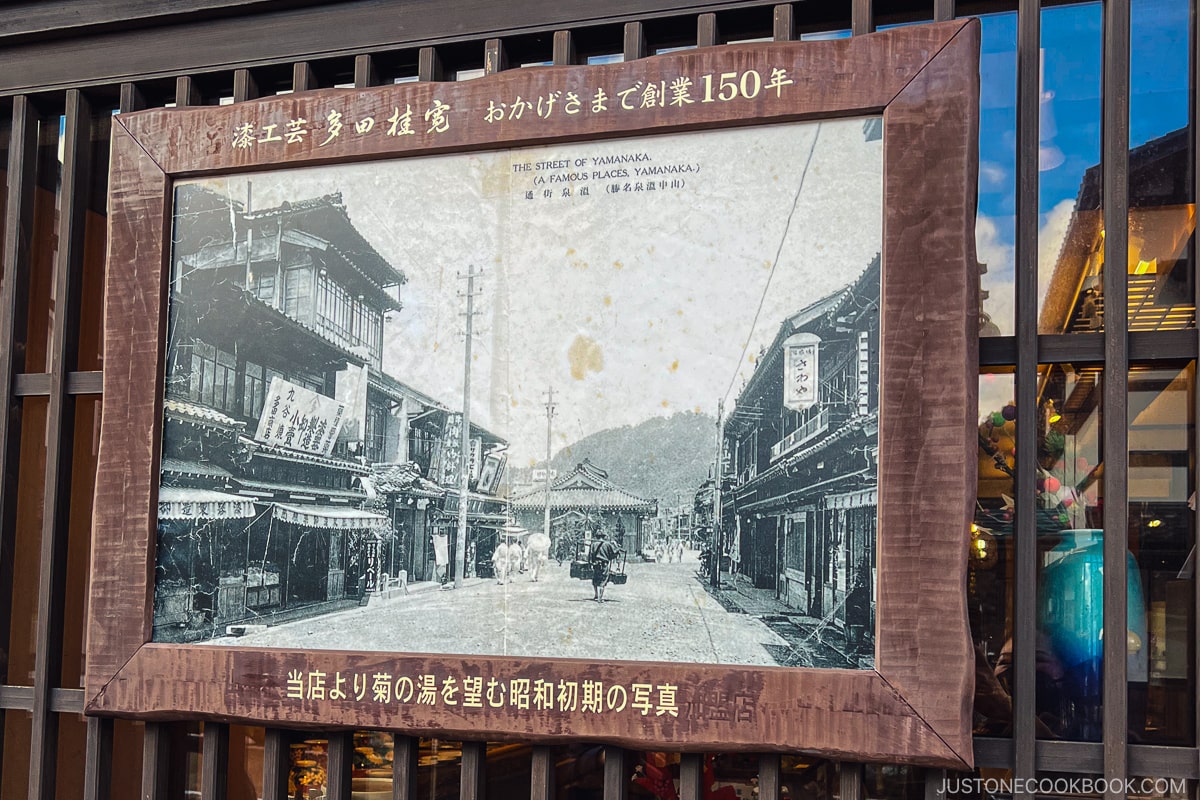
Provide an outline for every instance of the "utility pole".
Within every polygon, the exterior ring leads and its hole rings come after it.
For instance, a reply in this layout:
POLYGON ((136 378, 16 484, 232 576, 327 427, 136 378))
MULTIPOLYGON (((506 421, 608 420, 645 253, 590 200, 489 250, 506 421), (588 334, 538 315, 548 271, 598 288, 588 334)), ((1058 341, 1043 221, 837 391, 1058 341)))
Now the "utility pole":
POLYGON ((550 539, 551 517, 551 477, 550 468, 552 441, 552 420, 555 414, 554 391, 553 386, 549 386, 547 391, 545 404, 547 421, 545 475, 544 489, 545 493, 544 526, 543 531, 546 537, 550 539))
POLYGON ((458 277, 467 279, 465 319, 464 379, 459 462, 459 498, 454 583, 455 590, 462 587, 465 570, 465 556, 467 544, 467 517, 469 498, 470 460, 470 430, 472 351, 474 328, 475 279, 481 275, 471 264, 466 275, 458 277))
POLYGON ((714 500, 713 521, 713 561, 710 573, 711 585, 715 588, 720 588, 720 568, 722 544, 722 510, 721 489, 723 474, 723 428, 724 420, 723 416, 724 398, 718 401, 716 428, 716 457, 714 473, 714 485, 713 496, 714 500))

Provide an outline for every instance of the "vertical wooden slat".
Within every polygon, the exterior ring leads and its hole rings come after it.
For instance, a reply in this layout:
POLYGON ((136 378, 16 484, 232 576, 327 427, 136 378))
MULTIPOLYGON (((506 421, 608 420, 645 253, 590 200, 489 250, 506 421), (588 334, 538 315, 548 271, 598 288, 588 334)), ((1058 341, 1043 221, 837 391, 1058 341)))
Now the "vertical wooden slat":
POLYGON ((645 36, 643 23, 637 21, 626 23, 624 27, 623 44, 623 55, 624 61, 630 61, 642 58, 647 55, 647 42, 645 36))
POLYGON ((874 24, 872 4, 872 0, 852 0, 851 17, 851 27, 853 35, 859 35, 874 32, 874 24))
POLYGON ((1104 287, 1105 309, 1104 332, 1105 366, 1102 423, 1104 458, 1103 490, 1104 494, 1104 619, 1103 720, 1104 774, 1109 783, 1105 798, 1123 798, 1120 783, 1126 778, 1128 733, 1127 636, 1128 445, 1127 412, 1128 354, 1127 313, 1129 94, 1130 84, 1130 0, 1105 0, 1104 13, 1102 133, 1102 193, 1104 228, 1104 287))
MULTIPOLYGON (((1036 728, 1035 662, 1037 637, 1036 606, 1038 558, 1036 545, 1037 405, 1038 222, 1039 152, 1040 9, 1038 0, 1020 0, 1018 10, 1017 57, 1017 162, 1016 166, 1015 319, 1017 358, 1014 389, 1017 410, 1015 490, 1016 494, 1013 703, 1014 777, 1021 781, 1016 788, 1024 791, 1035 774, 1036 728)), ((1028 800, 1033 794, 1020 790, 1013 795, 1018 800, 1028 800)))
POLYGON ((759 760, 759 800, 774 800, 780 796, 780 772, 781 760, 779 754, 762 754, 759 760))
MULTIPOLYGON (((1189 51, 1191 67, 1188 117, 1191 127, 1192 203, 1200 202, 1200 8, 1192 2, 1189 23, 1189 51)), ((1200 237, 1193 236, 1191 242, 1192 275, 1193 285, 1193 308, 1200 310, 1200 264, 1200 237)), ((1193 434, 1191 443, 1193 466, 1200 457, 1200 385, 1193 387, 1193 434)), ((1193 565, 1193 626, 1200 622, 1200 581, 1193 565)), ((1191 517, 1193 538, 1193 559, 1200 551, 1200 513, 1193 513, 1191 517)), ((1194 690, 1193 730, 1200 733, 1200 690, 1194 690)), ((1200 664, 1200 636, 1193 636, 1192 641, 1192 664, 1200 664)), ((1193 337, 1200 337, 1200 314, 1193 329, 1193 337)), ((1194 382, 1200 375, 1200 370, 1193 370, 1194 382)), ((1194 492, 1198 488, 1194 483, 1192 487, 1194 492)), ((1200 341, 1196 350, 1200 353, 1200 341)), ((1193 676, 1192 685, 1197 686, 1193 676)))
POLYGON ((226 800, 229 759, 229 725, 221 723, 205 722, 203 732, 202 769, 201 780, 201 800, 226 800))
POLYGON ((686 753, 681 755, 680 768, 680 783, 679 794, 680 800, 702 800, 704 795, 703 778, 703 755, 695 753, 686 753))
POLYGON ((289 768, 289 751, 286 732, 275 728, 268 728, 265 733, 264 750, 263 800, 288 800, 287 787, 289 768))
POLYGON ((360 54, 355 58, 354 75, 354 82, 355 88, 365 88, 379 85, 379 76, 377 67, 374 57, 369 54, 360 54))
POLYGON ((197 106, 203 102, 197 85, 194 79, 190 76, 179 76, 176 80, 175 102, 177 107, 197 106))
POLYGON ((613 746, 605 746, 604 751, 603 800, 627 800, 629 778, 627 773, 626 752, 621 748, 613 746))
POLYGON ((111 793, 112 752, 113 742, 113 719, 90 716, 87 720, 87 729, 83 789, 83 800, 109 800, 111 793))
POLYGON ((934 21, 946 21, 953 20, 956 14, 955 5, 955 0, 934 0, 934 21))
POLYGON ((863 775, 863 764, 841 762, 838 769, 840 793, 840 800, 861 800, 865 797, 863 775))
POLYGON ((486 748, 486 742, 464 742, 462 748, 462 754, 460 778, 460 800, 482 800, 485 794, 486 748))
POLYGON ((353 735, 349 732, 341 731, 330 735, 328 739, 326 800, 351 800, 352 774, 353 735))
MULTIPOLYGON (((8 189, 4 221, 4 247, 0 269, 0 642, 7 647, 10 635, 12 607, 12 589, 16 527, 17 483, 21 441, 21 413, 12 400, 16 373, 24 372, 28 306, 29 279, 36 172, 38 114, 26 96, 14 97, 7 179, 8 189)), ((0 668, 0 677, 7 684, 7 658, 0 668)), ((0 745, 3 745, 3 725, 0 725, 0 745)))
POLYGON ((119 112, 126 113, 139 110, 146 108, 146 102, 145 97, 140 88, 135 83, 129 82, 120 84, 119 97, 119 112))
POLYGON ((143 754, 141 792, 141 800, 167 800, 167 782, 169 770, 169 734, 166 723, 147 722, 145 726, 143 741, 143 754))
POLYGON ((423 81, 442 81, 444 77, 444 68, 439 53, 435 47, 421 47, 418 54, 418 80, 423 81))
POLYGON ((259 98, 259 89, 252 73, 247 69, 236 69, 234 75, 233 98, 234 102, 243 102, 254 99, 259 98))
POLYGON ((945 800, 946 795, 945 790, 946 781, 948 773, 944 770, 930 769, 926 769, 924 776, 925 789, 924 794, 924 800, 945 800))
POLYGON ((572 65, 577 63, 577 54, 574 36, 570 30, 561 30, 554 33, 553 44, 553 62, 555 66, 572 65))
POLYGON ((775 6, 773 10, 773 41, 792 41, 796 38, 795 33, 795 18, 794 7, 789 4, 781 4, 775 6))
POLYGON ((547 746, 533 746, 531 760, 531 800, 554 800, 556 787, 556 775, 554 755, 552 748, 547 746))
POLYGON ((485 41, 484 52, 484 70, 486 75, 492 75, 508 69, 508 62, 507 53, 502 39, 493 38, 485 41))
POLYGON ((51 693, 61 675, 67 546, 69 529, 70 495, 76 398, 66 391, 66 375, 77 366, 80 311, 80 287, 83 265, 83 241, 90 174, 91 138, 91 108, 79 90, 68 90, 66 97, 66 114, 60 189, 61 197, 54 268, 54 305, 49 354, 50 388, 47 413, 46 452, 40 558, 29 786, 30 800, 55 800, 58 716, 51 708, 51 693))
POLYGON ((702 47, 715 46, 719 41, 719 32, 716 13, 705 13, 699 15, 697 21, 697 46, 702 47))
POLYGON ((417 776, 419 749, 419 740, 415 737, 405 736, 397 734, 394 738, 393 763, 393 800, 417 800, 417 776))
POLYGON ((311 66, 308 62, 297 62, 293 64, 293 74, 292 81, 293 91, 297 92, 313 90, 317 88, 318 84, 315 74, 311 66))
POLYGON ((325 800, 350 800, 350 778, 354 769, 353 759, 354 753, 354 734, 344 730, 329 735, 329 757, 328 781, 325 785, 325 800))

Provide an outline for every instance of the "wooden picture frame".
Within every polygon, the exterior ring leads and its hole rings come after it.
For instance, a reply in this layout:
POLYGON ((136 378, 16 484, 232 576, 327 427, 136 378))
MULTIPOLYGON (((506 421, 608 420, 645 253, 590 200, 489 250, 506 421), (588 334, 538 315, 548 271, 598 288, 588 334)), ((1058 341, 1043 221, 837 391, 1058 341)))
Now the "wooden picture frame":
POLYGON ((456 738, 549 742, 569 736, 641 748, 695 751, 801 751, 835 758, 965 769, 972 767, 971 711, 974 665, 966 611, 967 544, 976 487, 978 276, 974 238, 977 168, 979 23, 968 20, 901 28, 843 40, 731 45, 672 53, 628 63, 512 70, 463 83, 419 83, 299 93, 226 106, 161 109, 117 116, 113 123, 105 335, 104 406, 96 487, 86 673, 87 713, 153 720, 196 718, 315 728, 375 728, 456 738), (720 667, 673 663, 606 662, 260 649, 151 643, 166 324, 166 296, 174 180, 190 177, 592 139, 880 114, 883 118, 884 201, 879 454, 877 630, 875 670, 720 667), (472 676, 677 687, 677 713, 582 714, 550 710, 343 702, 327 699, 286 700, 288 675, 294 673, 472 676), (489 100, 589 87, 655 82, 756 71, 765 76, 780 67, 793 82, 787 90, 677 107, 662 105, 623 113, 488 120, 489 100), (272 147, 257 143, 291 119, 311 120, 314 135, 332 113, 381 119, 410 106, 422 122, 412 136, 318 136, 272 147), (436 108, 452 115, 440 131, 436 108), (236 138, 248 123, 255 139, 236 138))

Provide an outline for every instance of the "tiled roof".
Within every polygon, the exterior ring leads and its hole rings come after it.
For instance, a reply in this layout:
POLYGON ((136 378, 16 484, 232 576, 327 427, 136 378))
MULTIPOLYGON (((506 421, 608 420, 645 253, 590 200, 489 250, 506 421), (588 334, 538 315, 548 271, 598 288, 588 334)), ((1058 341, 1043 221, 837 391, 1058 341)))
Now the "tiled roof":
POLYGON ((161 471, 165 473, 172 473, 180 475, 221 479, 228 479, 232 477, 231 473, 220 466, 210 463, 204 463, 168 457, 163 457, 161 463, 161 471))
MULTIPOLYGON (((639 497, 618 488, 599 489, 587 488, 551 489, 551 509, 640 510, 652 511, 656 506, 656 502, 639 497)), ((545 490, 541 489, 513 499, 512 506, 519 510, 533 510, 545 508, 545 490)))
POLYGON ((421 477, 420 468, 417 464, 410 462, 391 464, 377 464, 372 466, 372 480, 380 493, 396 493, 405 492, 413 495, 431 497, 440 497, 445 492, 437 484, 421 477))
POLYGON ((186 420, 207 422, 228 429, 243 428, 244 424, 227 415, 209 407, 174 398, 167 398, 164 402, 164 412, 186 420))

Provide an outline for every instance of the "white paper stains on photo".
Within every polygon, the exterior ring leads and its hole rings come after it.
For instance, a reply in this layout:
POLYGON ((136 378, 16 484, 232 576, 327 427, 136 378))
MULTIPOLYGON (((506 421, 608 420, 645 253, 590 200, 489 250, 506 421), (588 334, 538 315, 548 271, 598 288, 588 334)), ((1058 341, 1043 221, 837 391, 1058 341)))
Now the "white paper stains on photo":
POLYGON ((878 118, 768 126, 325 167, 180 182, 176 192, 154 623, 155 641, 211 641, 273 647, 849 668, 874 666, 882 140, 878 118))

